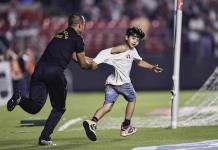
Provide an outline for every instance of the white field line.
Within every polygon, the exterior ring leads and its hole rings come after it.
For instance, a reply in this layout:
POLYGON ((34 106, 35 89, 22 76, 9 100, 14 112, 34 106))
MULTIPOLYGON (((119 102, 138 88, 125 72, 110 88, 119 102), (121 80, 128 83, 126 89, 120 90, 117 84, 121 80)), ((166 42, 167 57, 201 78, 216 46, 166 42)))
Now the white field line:
MULTIPOLYGON (((131 123, 134 126, 138 128, 166 128, 170 127, 170 116, 158 116, 149 118, 145 117, 133 117, 131 123)), ((99 130, 116 129, 120 129, 121 124, 123 121, 123 117, 106 117, 108 118, 104 118, 98 123, 97 128, 99 130)), ((208 124, 204 124, 200 122, 189 122, 189 124, 184 124, 181 119, 181 121, 177 122, 179 123, 179 127, 192 126, 198 126, 213 125, 217 125, 218 123, 218 122, 208 122, 208 124)), ((59 131, 63 131, 68 128, 72 125, 82 121, 84 119, 82 118, 78 118, 67 121, 63 126, 62 126, 57 130, 59 131)), ((82 123, 81 126, 77 127, 71 128, 67 131, 70 131, 83 130, 82 123)))
POLYGON ((204 141, 192 143, 184 143, 180 144, 166 145, 154 146, 142 147, 138 147, 131 149, 134 150, 200 150, 198 149, 207 150, 217 150, 218 146, 218 140, 206 140, 208 141, 204 141))
POLYGON ((58 131, 63 131, 70 127, 71 126, 83 120, 81 117, 77 117, 79 118, 72 119, 68 121, 65 123, 63 124, 65 125, 60 126, 58 129, 58 131))

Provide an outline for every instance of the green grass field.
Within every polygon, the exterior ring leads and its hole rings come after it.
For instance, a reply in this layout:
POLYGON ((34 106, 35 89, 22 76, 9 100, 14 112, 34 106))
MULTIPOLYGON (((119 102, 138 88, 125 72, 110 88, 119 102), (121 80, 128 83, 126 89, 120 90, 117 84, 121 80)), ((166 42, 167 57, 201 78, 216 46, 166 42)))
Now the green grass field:
MULTIPOLYGON (((75 93, 73 94, 69 94, 67 98, 67 110, 52 136, 53 140, 58 146, 46 147, 41 147, 37 145, 39 135, 42 129, 42 126, 36 127, 20 127, 20 121, 26 119, 46 119, 51 109, 49 101, 46 104, 42 111, 36 115, 30 115, 24 112, 18 107, 12 112, 7 112, 6 107, 0 107, 0 150, 22 150, 45 149, 68 150, 129 150, 135 147, 182 143, 193 142, 214 139, 218 139, 218 127, 216 126, 193 127, 179 128, 173 130, 168 128, 139 128, 137 133, 131 136, 123 138, 119 134, 120 130, 117 128, 110 129, 110 124, 111 118, 122 118, 117 122, 120 124, 124 115, 125 107, 126 103, 122 97, 119 98, 112 111, 101 120, 98 126, 100 130, 97 130, 98 140, 94 142, 88 140, 83 130, 81 121, 71 126, 63 131, 57 131, 57 129, 69 120, 77 118, 87 119, 91 118, 93 114, 103 103, 104 93, 75 93), (101 128, 102 125, 108 127, 107 129, 101 128)), ((141 117, 143 118, 150 117, 149 113, 158 108, 170 108, 169 101, 171 94, 168 92, 138 92, 137 103, 134 115, 134 117, 141 117)), ((180 94, 181 98, 181 103, 188 99, 193 93, 192 91, 184 91, 180 94)))

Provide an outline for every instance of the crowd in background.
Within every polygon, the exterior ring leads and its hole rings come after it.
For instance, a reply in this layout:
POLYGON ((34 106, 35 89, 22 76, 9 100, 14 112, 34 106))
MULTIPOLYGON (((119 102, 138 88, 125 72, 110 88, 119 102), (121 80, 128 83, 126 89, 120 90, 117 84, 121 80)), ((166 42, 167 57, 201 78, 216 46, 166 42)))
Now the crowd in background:
MULTIPOLYGON (((0 0, 0 60, 6 59, 11 62, 12 72, 14 81, 22 80, 26 74, 31 74, 34 69, 35 62, 55 33, 60 31, 67 27, 67 15, 73 12, 79 12, 83 14, 87 20, 86 29, 84 36, 86 47, 86 52, 90 55, 94 56, 101 50, 121 43, 124 39, 125 32, 126 28, 132 25, 139 25, 147 34, 146 40, 142 41, 138 48, 141 55, 159 55, 167 57, 173 54, 173 29, 174 7, 173 0, 69 0, 0 0)), ((183 22, 182 31, 182 56, 201 58, 208 57, 218 57, 218 8, 218 0, 184 0, 183 22)))
MULTIPOLYGON (((172 54, 174 5, 173 0, 89 0, 72 1, 64 0, 60 1, 56 0, 2 0, 0 8, 0 34, 1 38, 0 51, 2 52, 9 47, 25 49, 26 47, 33 48, 36 53, 41 53, 54 34, 64 29, 67 25, 66 21, 67 15, 73 12, 79 12, 83 14, 87 21, 87 28, 85 37, 87 53, 95 53, 103 48, 121 43, 123 39, 123 34, 125 34, 125 29, 132 24, 137 23, 141 25, 147 33, 147 40, 139 47, 145 52, 159 54, 172 54)), ((216 8, 218 5, 218 1, 214 0, 184 0, 182 46, 182 54, 187 55, 201 57, 213 56, 218 57, 218 11, 216 8)))

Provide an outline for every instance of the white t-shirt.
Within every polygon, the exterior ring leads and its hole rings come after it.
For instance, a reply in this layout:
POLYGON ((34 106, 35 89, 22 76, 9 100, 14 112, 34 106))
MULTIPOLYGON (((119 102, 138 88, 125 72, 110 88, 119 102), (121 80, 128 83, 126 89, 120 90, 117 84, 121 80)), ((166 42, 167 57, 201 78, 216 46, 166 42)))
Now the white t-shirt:
POLYGON ((130 73, 132 65, 133 60, 142 60, 137 51, 135 48, 118 54, 111 54, 111 48, 108 49, 102 50, 93 60, 94 62, 98 64, 105 63, 113 66, 115 69, 113 73, 109 75, 106 81, 106 84, 119 85, 121 85, 125 83, 131 83, 130 77, 130 73))

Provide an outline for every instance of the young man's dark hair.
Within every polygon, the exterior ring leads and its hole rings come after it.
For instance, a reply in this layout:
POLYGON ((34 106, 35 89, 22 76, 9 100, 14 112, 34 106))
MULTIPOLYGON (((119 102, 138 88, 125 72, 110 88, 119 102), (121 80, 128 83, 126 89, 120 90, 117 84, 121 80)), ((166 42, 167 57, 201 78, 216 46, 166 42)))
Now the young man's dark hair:
POLYGON ((126 35, 129 36, 135 36, 141 38, 139 39, 143 39, 145 35, 145 34, 142 29, 141 29, 137 27, 130 27, 132 28, 128 28, 126 32, 126 35))
POLYGON ((51 139, 51 135, 66 109, 65 107, 66 103, 67 90, 66 89, 67 81, 64 74, 65 69, 72 59, 79 63, 80 67, 84 69, 90 69, 90 64, 87 60, 87 57, 85 56, 83 39, 81 35, 84 31, 85 25, 85 21, 84 17, 78 14, 74 14, 69 16, 69 24, 68 28, 61 32, 56 34, 53 38, 49 43, 40 59, 37 64, 34 72, 31 77, 30 88, 30 92, 29 97, 26 97, 21 94, 21 92, 17 91, 13 94, 12 98, 8 101, 7 106, 8 111, 12 111, 18 104, 22 109, 31 114, 35 114, 39 112, 45 104, 48 94, 49 94, 52 110, 47 120, 44 128, 39 138, 39 145, 54 145, 51 139))

